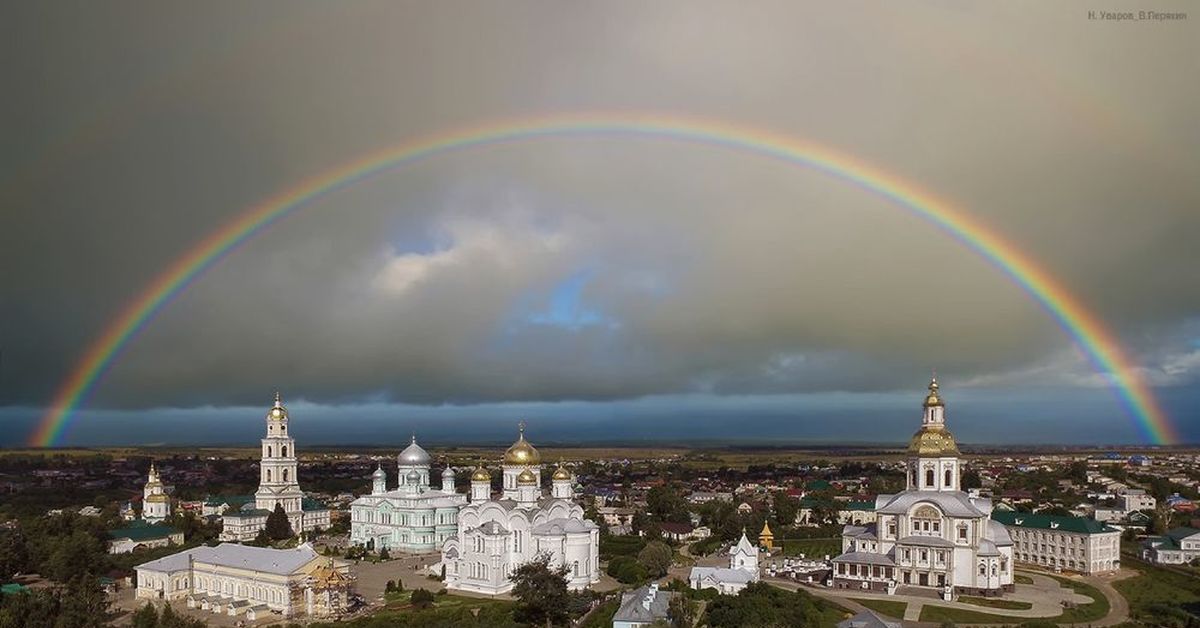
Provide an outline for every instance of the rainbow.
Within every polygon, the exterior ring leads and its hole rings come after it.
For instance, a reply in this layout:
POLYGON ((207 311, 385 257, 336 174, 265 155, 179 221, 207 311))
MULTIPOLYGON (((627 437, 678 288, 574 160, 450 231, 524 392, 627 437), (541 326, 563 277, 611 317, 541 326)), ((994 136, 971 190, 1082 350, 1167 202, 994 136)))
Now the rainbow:
POLYGON ((817 170, 867 190, 926 220, 998 268, 1042 306, 1073 339, 1095 369, 1106 376, 1123 405, 1135 419, 1144 438, 1157 445, 1178 443, 1176 430, 1111 331, 1075 297, 1034 260, 979 221, 912 183, 852 156, 801 139, 758 128, 711 119, 638 113, 576 113, 503 120, 429 135, 384 148, 305 179, 250 208, 209 235, 165 270, 105 328, 61 385, 30 439, 31 446, 53 447, 60 441, 73 415, 123 349, 173 298, 225 257, 276 222, 309 203, 384 172, 440 154, 463 149, 548 138, 591 136, 644 137, 706 145, 750 153, 817 170))

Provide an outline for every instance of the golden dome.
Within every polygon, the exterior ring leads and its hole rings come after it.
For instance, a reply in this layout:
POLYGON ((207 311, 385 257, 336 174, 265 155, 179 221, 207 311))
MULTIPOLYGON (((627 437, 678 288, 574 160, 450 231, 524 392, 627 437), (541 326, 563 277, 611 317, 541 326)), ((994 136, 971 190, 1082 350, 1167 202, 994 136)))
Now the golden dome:
POLYGON ((933 377, 929 385, 929 392, 924 401, 923 406, 927 408, 937 406, 945 406, 939 394, 939 386, 935 377, 933 377))
POLYGON ((511 465, 537 465, 541 463, 540 455, 537 451, 529 442, 525 440, 524 433, 525 424, 522 421, 519 425, 519 438, 506 452, 504 456, 504 463, 511 465))
POLYGON ((490 472, 481 465, 475 469, 471 477, 472 482, 490 482, 491 480, 490 472))
POLYGON ((146 497, 144 501, 151 503, 163 503, 169 501, 169 496, 162 494, 153 494, 146 497))
POLYGON ((913 436, 908 449, 909 453, 915 454, 919 456, 933 456, 940 457, 961 455, 954 438, 950 432, 942 427, 924 427, 913 436))
POLYGON ((530 469, 526 468, 517 476, 517 480, 518 484, 527 485, 536 484, 537 480, 536 476, 530 469))
POLYGON ((552 476, 552 480, 571 480, 571 476, 570 472, 566 469, 560 465, 555 471, 552 476))
POLYGON ((275 419, 288 419, 288 414, 286 408, 282 406, 280 393, 276 392, 275 397, 274 406, 269 411, 267 415, 268 420, 275 419))

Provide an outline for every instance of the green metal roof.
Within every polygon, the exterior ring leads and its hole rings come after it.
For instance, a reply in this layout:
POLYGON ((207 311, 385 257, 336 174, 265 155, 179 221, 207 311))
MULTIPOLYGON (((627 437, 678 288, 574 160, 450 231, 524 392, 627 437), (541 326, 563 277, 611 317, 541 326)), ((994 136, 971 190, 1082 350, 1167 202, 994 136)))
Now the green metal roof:
POLYGON ((315 499, 307 497, 303 497, 302 500, 302 511, 319 511, 328 510, 328 508, 321 502, 315 499))
POLYGON ((1044 529, 1087 534, 1113 532, 1117 530, 1093 519, 1078 517, 1034 514, 1011 511, 995 511, 991 513, 991 518, 1007 526, 1044 529))
POLYGON ((1195 535, 1200 534, 1200 530, 1188 527, 1181 527, 1168 530, 1164 535, 1176 542, 1178 542, 1188 537, 1195 535))
POLYGON ((849 501, 843 510, 860 511, 875 511, 875 501, 849 501))
POLYGON ((10 595, 11 594, 15 594, 29 590, 29 588, 18 583, 9 583, 7 584, 0 585, 0 594, 10 595))

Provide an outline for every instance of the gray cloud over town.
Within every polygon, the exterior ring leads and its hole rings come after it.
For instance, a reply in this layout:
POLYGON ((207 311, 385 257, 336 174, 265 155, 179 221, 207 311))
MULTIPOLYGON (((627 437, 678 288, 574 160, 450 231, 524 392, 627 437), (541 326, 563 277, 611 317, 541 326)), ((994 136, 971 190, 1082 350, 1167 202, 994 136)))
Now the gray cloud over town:
MULTIPOLYGON (((0 8, 0 53, 6 61, 0 174, 0 405, 43 406, 95 336, 172 261, 247 208, 309 176, 418 135, 499 119, 578 111, 648 112, 706 117, 775 131, 854 155, 953 203, 1027 252, 1112 327, 1153 385, 1180 388, 1200 385, 1200 247, 1200 90, 1196 23, 1103 24, 1088 20, 1082 5, 890 3, 265 3, 195 6, 130 2, 95 5, 23 4, 0 8)), ((331 194, 299 210, 222 260, 171 303, 128 345, 92 397, 96 407, 125 409, 259 403, 277 386, 323 404, 383 401, 425 404, 552 400, 609 400, 682 393, 737 394, 888 391, 918 387, 931 368, 966 387, 1093 386, 1100 382, 1051 316, 994 266, 929 223, 842 179, 744 152, 647 136, 550 138, 444 153, 331 194)))

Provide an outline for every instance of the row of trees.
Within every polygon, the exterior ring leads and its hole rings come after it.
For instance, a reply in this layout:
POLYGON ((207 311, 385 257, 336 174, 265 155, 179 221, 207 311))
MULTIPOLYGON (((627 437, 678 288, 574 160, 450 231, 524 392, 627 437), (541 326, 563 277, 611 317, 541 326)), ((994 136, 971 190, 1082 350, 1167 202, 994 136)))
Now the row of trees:
POLYGON ((0 628, 18 628, 40 626, 59 628, 90 628, 107 624, 111 617, 108 597, 94 574, 84 571, 70 578, 62 585, 0 596, 0 628))

